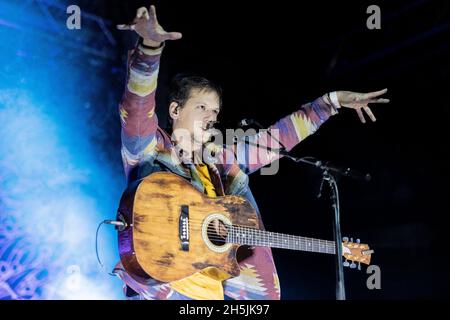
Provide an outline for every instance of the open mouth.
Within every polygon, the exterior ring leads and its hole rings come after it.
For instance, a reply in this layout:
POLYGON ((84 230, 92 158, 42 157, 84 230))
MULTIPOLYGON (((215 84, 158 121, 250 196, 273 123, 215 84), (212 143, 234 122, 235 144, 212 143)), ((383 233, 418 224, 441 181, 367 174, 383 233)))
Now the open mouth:
POLYGON ((210 121, 206 123, 205 123, 202 128, 204 132, 207 132, 212 134, 218 130, 214 127, 215 125, 218 121, 210 121))
POLYGON ((210 122, 206 123, 203 127, 203 130, 206 131, 208 131, 214 129, 214 124, 216 123, 212 122, 210 122))

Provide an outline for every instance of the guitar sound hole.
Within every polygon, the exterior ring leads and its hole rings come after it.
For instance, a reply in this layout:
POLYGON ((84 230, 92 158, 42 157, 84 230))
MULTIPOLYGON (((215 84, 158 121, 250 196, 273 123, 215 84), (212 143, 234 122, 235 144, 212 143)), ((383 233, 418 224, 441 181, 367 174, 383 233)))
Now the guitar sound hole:
POLYGON ((208 228, 208 233, 207 231, 208 238, 214 245, 218 246, 222 246, 226 244, 226 238, 228 234, 228 229, 226 225, 221 221, 219 219, 219 221, 218 225, 214 222, 218 220, 214 220, 209 223, 208 228))

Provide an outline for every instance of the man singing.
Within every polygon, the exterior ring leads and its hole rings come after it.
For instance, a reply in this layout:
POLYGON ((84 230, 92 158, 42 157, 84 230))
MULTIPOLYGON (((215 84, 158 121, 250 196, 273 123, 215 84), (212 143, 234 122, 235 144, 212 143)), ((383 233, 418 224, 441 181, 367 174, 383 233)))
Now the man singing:
MULTIPOLYGON (((388 99, 380 98, 387 90, 368 93, 341 91, 328 93, 302 106, 295 112, 279 120, 264 132, 250 136, 231 145, 215 146, 213 151, 215 162, 202 156, 205 148, 211 148, 209 143, 214 133, 214 127, 221 109, 221 88, 205 78, 197 76, 177 76, 171 84, 168 109, 172 125, 172 135, 160 128, 155 110, 155 99, 160 59, 166 41, 180 39, 182 35, 176 32, 166 32, 158 23, 155 9, 153 5, 148 10, 143 7, 138 9, 134 21, 130 24, 117 26, 122 30, 134 30, 140 37, 136 46, 129 54, 127 75, 125 91, 119 107, 122 127, 122 157, 128 184, 156 172, 165 171, 176 174, 186 179, 196 188, 210 197, 229 195, 238 195, 247 199, 253 206, 261 219, 258 208, 249 186, 248 175, 279 159, 281 155, 268 149, 261 152, 261 146, 267 146, 268 137, 271 133, 278 138, 270 141, 270 147, 276 149, 282 146, 288 151, 314 132, 330 117, 337 114, 342 107, 354 109, 364 124, 364 111, 373 122, 375 117, 368 106, 369 103, 388 103, 388 99)), ((120 263, 115 270, 117 275, 124 281, 128 297, 142 299, 280 299, 280 286, 271 250, 267 247, 241 247, 237 254, 241 272, 236 278, 222 277, 207 268, 186 278, 169 283, 163 283, 151 278, 145 280, 137 279, 123 269, 120 263)), ((218 234, 226 235, 226 230, 221 224, 215 223, 218 234)))

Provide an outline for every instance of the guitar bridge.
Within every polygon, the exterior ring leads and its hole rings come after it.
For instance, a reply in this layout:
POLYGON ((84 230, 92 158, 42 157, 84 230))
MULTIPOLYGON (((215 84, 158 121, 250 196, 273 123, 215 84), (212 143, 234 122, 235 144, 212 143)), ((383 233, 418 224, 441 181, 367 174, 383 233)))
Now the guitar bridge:
POLYGON ((179 237, 182 251, 189 251, 189 207, 186 205, 182 205, 181 208, 179 220, 179 237))

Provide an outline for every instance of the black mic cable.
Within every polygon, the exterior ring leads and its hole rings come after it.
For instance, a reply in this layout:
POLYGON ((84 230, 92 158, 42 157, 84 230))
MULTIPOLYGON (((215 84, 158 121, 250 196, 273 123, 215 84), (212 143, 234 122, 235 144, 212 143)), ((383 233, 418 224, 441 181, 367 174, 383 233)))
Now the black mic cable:
MULTIPOLYGON (((100 229, 103 224, 115 225, 117 229, 118 226, 126 227, 126 223, 123 221, 107 220, 103 220, 98 226, 96 232, 95 241, 95 245, 96 257, 99 264, 102 270, 106 273, 111 276, 118 276, 113 272, 107 272, 106 268, 100 259, 98 251, 98 234, 100 229)), ((117 269, 113 269, 114 272, 117 269)))

